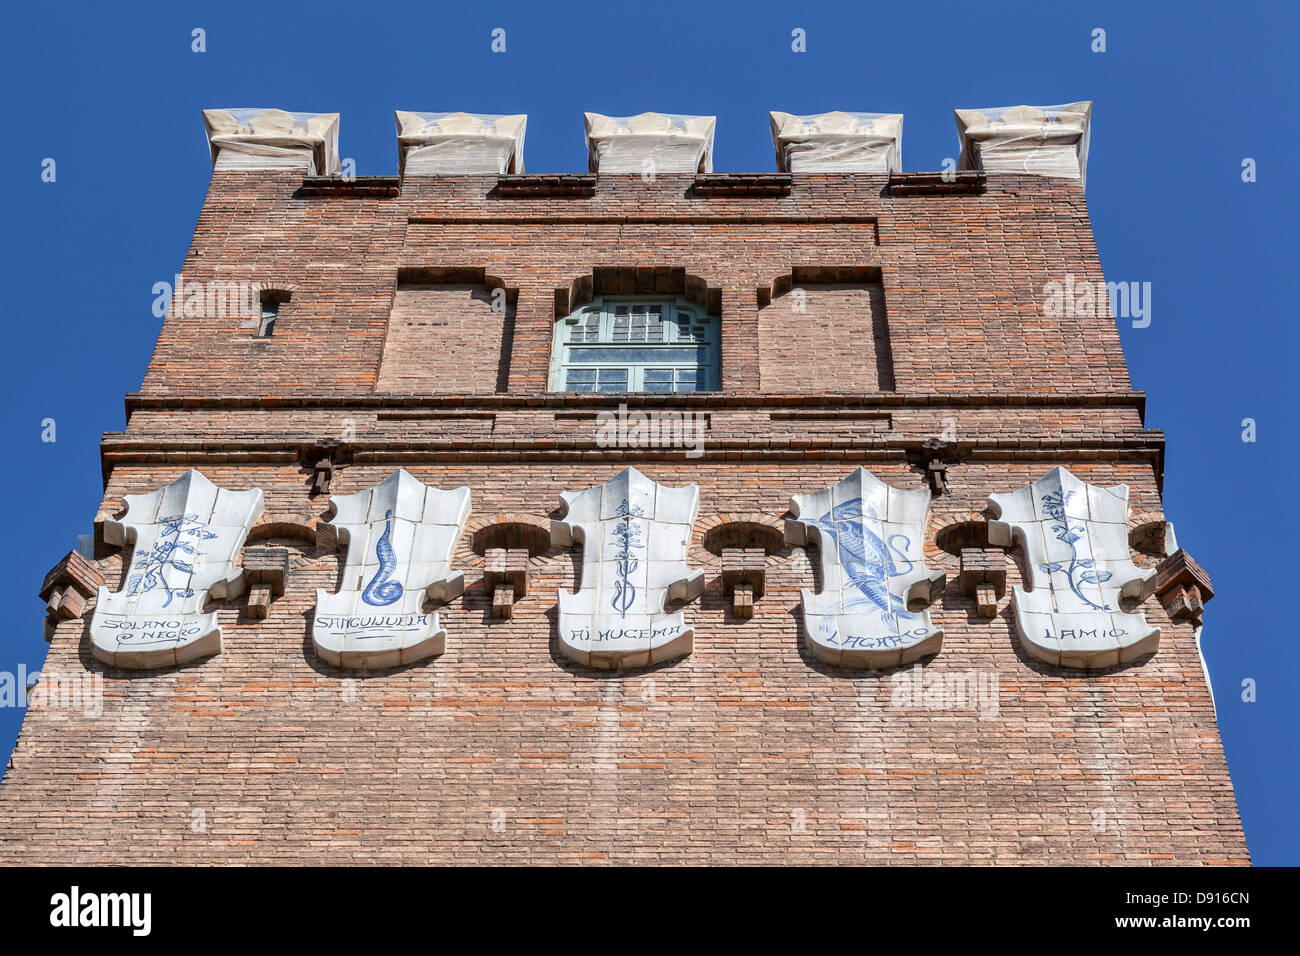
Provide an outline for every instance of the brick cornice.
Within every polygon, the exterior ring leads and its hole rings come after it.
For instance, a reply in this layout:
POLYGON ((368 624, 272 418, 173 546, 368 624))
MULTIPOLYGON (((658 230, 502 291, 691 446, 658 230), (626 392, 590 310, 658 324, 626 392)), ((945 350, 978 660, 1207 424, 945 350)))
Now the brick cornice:
POLYGON ((478 410, 529 408, 572 408, 597 410, 626 404, 629 408, 787 408, 1008 407, 1132 407, 1145 414, 1146 392, 1133 390, 1101 393, 844 393, 822 392, 774 394, 764 393, 710 392, 670 395, 651 395, 643 393, 595 394, 551 393, 530 394, 504 393, 428 395, 367 394, 313 395, 248 395, 226 394, 194 395, 128 393, 124 399, 127 418, 136 410, 215 409, 329 409, 362 408, 391 409, 426 408, 436 409, 463 408, 478 410))
MULTIPOLYGON (((686 450, 603 447, 594 440, 573 438, 470 438, 395 440, 389 438, 348 442, 353 464, 492 461, 532 462, 614 461, 685 461, 686 450)), ((131 438, 122 433, 106 433, 100 445, 105 482, 114 465, 148 463, 243 463, 286 464, 304 461, 310 449, 302 443, 271 438, 230 440, 131 438)), ((946 461, 1147 461, 1155 468, 1158 482, 1163 475, 1164 433, 1145 430, 1133 438, 1027 439, 995 439, 952 443, 946 461)), ((923 448, 921 439, 869 437, 846 438, 746 438, 710 440, 695 461, 794 461, 815 460, 906 461, 923 448)))

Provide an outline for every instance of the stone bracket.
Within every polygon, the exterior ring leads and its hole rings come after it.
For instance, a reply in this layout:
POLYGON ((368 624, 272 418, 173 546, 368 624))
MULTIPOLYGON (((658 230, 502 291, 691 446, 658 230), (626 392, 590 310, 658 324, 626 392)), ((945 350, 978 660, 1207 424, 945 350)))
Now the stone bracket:
POLYGON ((932 497, 939 497, 948 492, 946 459, 950 459, 953 455, 954 447, 952 443, 937 439, 928 439, 922 443, 920 451, 909 454, 914 466, 923 469, 932 497))
POLYGON ((284 595, 289 571, 289 551, 283 548, 246 548, 244 549, 243 568, 244 582, 248 590, 248 615, 252 618, 261 620, 267 618, 272 600, 284 595))
POLYGON ((528 569, 529 551, 525 548, 488 548, 484 553, 484 588, 492 597, 492 615, 497 618, 512 619, 514 603, 528 594, 528 569))
POLYGON ((738 619, 751 619, 754 612, 754 602, 762 598, 765 592, 765 575, 766 551, 762 548, 723 548, 721 553, 722 559, 722 583, 724 592, 731 592, 733 613, 738 619))
MULTIPOLYGON (((45 575, 39 595, 40 599, 46 602, 48 623, 53 624, 61 621, 81 618, 86 608, 86 603, 104 583, 102 575, 95 566, 78 551, 72 550, 45 575)), ((47 626, 46 633, 47 640, 51 637, 52 628, 47 626)))
POLYGON ((1204 603, 1214 598, 1210 577, 1184 550, 1180 549, 1173 554, 1165 558, 1156 569, 1155 590, 1158 599, 1172 620, 1186 620, 1198 628, 1201 624, 1204 603))
POLYGON ((990 548, 962 548, 960 558, 960 583, 963 594, 976 598, 977 612, 981 617, 990 618, 996 616, 998 599, 1005 594, 1007 573, 1005 555, 1001 550, 990 548))
POLYGON ((313 481, 310 496, 330 495, 330 486, 334 472, 334 463, 328 455, 317 460, 313 466, 313 481))

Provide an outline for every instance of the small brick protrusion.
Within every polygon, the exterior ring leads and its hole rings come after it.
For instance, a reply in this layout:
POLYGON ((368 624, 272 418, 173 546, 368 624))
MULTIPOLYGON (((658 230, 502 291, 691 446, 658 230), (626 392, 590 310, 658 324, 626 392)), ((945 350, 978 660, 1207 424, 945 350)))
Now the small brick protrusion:
POLYGON ((248 614, 250 618, 261 620, 267 618, 271 604, 272 598, 270 585, 256 585, 250 590, 248 601, 248 614))
POLYGON ((733 602, 733 612, 736 617, 743 620, 752 618, 754 611, 754 600, 755 590, 753 585, 747 582, 737 584, 732 592, 733 602))
POLYGON ((51 623, 67 620, 78 619, 84 614, 88 599, 93 596, 104 582, 101 574, 90 561, 77 551, 71 551, 46 574, 39 595, 42 600, 46 601, 47 615, 51 623))
POLYGON ((284 548, 254 548, 244 548, 243 557, 243 568, 244 582, 249 588, 248 617, 259 620, 267 619, 273 598, 282 596, 285 592, 289 568, 289 551, 284 548))
POLYGON ((760 600, 765 592, 766 551, 762 548, 723 548, 721 552, 723 569, 722 574, 723 589, 732 593, 733 613, 738 619, 747 620, 753 616, 755 601, 760 600))
POLYGON ((513 616, 513 608, 515 601, 515 590, 512 584, 497 584, 492 590, 492 613, 494 617, 510 620, 513 616))
POLYGON ((325 456, 316 461, 313 467, 313 481, 310 495, 314 497, 323 495, 328 496, 330 492, 330 486, 334 472, 334 465, 330 456, 325 456))
POLYGON ((1187 620, 1195 626, 1201 626, 1204 603, 1212 599, 1213 591, 1208 573, 1183 550, 1179 550, 1165 558, 1157 568, 1155 591, 1158 599, 1172 620, 1187 620))
POLYGON ((1006 592, 1006 562, 1004 552, 991 548, 962 548, 961 553, 960 583, 963 594, 974 597, 979 615, 988 619, 996 616, 998 598, 1006 592))
POLYGON ((492 596, 492 613, 495 618, 510 619, 513 615, 513 606, 516 600, 528 594, 528 570, 529 550, 522 548, 489 548, 484 553, 484 587, 492 596))

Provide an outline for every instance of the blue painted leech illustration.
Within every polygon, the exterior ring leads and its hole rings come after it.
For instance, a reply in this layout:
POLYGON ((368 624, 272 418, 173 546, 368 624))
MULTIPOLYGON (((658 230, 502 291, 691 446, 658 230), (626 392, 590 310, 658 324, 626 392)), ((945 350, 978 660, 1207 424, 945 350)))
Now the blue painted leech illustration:
POLYGON ((1057 539, 1067 544, 1072 552, 1068 567, 1057 561, 1042 564, 1038 567, 1049 574, 1060 572, 1066 573, 1069 587, 1080 600, 1095 610, 1108 611, 1113 610, 1109 604, 1097 605, 1080 591, 1079 582, 1097 584, 1109 580, 1112 576, 1110 571, 1093 569, 1094 563, 1091 558, 1079 558, 1075 544, 1085 533, 1085 529, 1078 525, 1071 526, 1065 512, 1066 505, 1075 492, 1071 490, 1063 490, 1058 493, 1046 493, 1042 498, 1044 509, 1051 518, 1060 523, 1051 527, 1057 539))
POLYGON ((174 597, 191 598, 195 593, 191 587, 172 588, 163 574, 169 566, 186 575, 193 573, 192 558, 206 553, 180 539, 185 536, 199 540, 208 540, 218 536, 198 523, 196 514, 191 513, 160 518, 163 528, 149 553, 137 554, 132 563, 133 572, 128 579, 128 595, 138 595, 162 587, 167 596, 162 607, 168 607, 174 597), (187 555, 189 560, 180 556, 187 555))
POLYGON ((378 606, 390 605, 402 597, 404 590, 400 582, 390 579, 397 566, 396 554, 390 542, 392 509, 385 511, 386 527, 376 545, 376 554, 379 564, 379 569, 363 591, 362 597, 365 603, 378 606))
POLYGON ((635 600, 636 590, 630 579, 631 574, 638 568, 639 563, 632 549, 645 548, 640 539, 641 528, 632 522, 632 518, 643 514, 642 508, 635 506, 629 506, 629 501, 623 500, 615 513, 622 519, 613 526, 612 533, 618 548, 616 556, 618 577, 614 583, 614 593, 611 605, 624 618, 635 600))
POLYGON ((911 571, 915 563, 893 542, 901 538, 904 548, 910 548, 910 539, 901 533, 891 535, 884 541, 867 527, 862 518, 877 519, 874 510, 868 507, 865 516, 861 498, 855 498, 836 506, 813 522, 834 542, 839 551, 840 560, 848 575, 848 582, 862 594, 861 598, 845 599, 846 607, 868 603, 874 606, 887 624, 896 624, 898 620, 916 620, 919 616, 908 611, 903 600, 888 590, 887 578, 900 576, 911 571), (894 553, 906 566, 901 569, 894 559, 894 553))

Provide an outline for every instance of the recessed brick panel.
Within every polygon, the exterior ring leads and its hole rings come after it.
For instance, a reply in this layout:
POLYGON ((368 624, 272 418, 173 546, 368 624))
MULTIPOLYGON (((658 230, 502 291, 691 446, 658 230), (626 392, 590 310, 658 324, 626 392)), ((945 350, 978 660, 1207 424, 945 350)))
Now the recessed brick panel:
POLYGON ((776 297, 758 313, 758 335, 761 390, 776 392, 822 392, 840 389, 865 392, 893 390, 893 370, 887 331, 883 287, 879 284, 829 284, 796 285, 790 292, 776 297))
POLYGON ((479 393, 496 391, 507 379, 508 356, 503 349, 508 325, 514 321, 503 290, 496 295, 501 309, 493 312, 493 290, 464 284, 433 285, 421 284, 399 284, 396 290, 383 347, 383 356, 376 390, 383 393, 408 394, 479 393))

